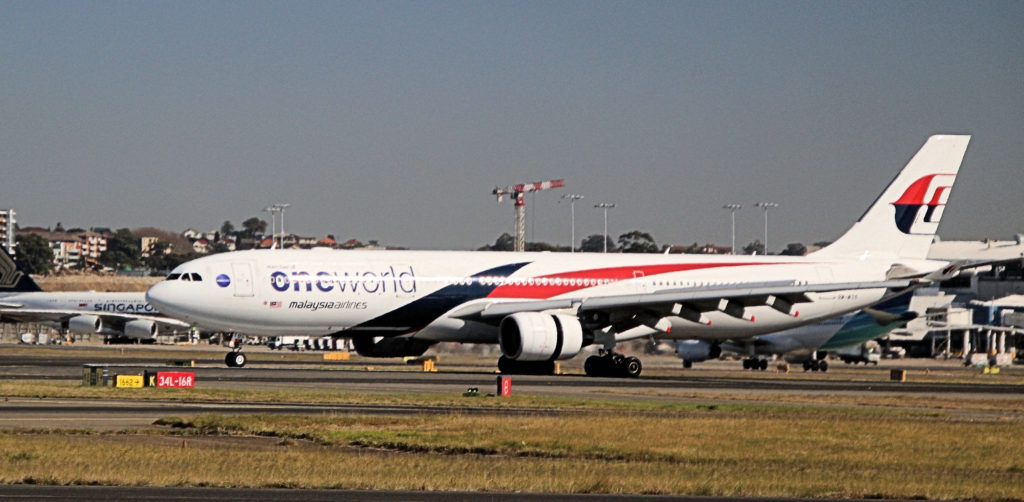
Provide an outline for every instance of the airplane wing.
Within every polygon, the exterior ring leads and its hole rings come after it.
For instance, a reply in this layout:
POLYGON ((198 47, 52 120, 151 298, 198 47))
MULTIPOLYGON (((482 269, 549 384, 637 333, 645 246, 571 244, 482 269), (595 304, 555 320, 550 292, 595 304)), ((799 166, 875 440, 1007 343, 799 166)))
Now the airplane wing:
POLYGON ((169 317, 109 312, 94 312, 52 309, 27 309, 12 307, 8 304, 0 304, 0 318, 4 322, 20 322, 25 323, 40 322, 63 323, 74 317, 85 315, 95 316, 101 318, 104 325, 123 329, 124 324, 135 320, 148 321, 155 323, 161 331, 178 331, 190 329, 190 324, 169 317))
POLYGON ((498 319, 517 312, 534 312, 564 309, 575 309, 578 314, 627 312, 632 313, 643 310, 693 316, 705 312, 720 310, 740 318, 744 308, 766 305, 785 313, 791 313, 795 304, 813 301, 805 294, 860 289, 905 289, 917 286, 921 282, 913 279, 899 279, 884 281, 820 284, 796 284, 791 281, 748 283, 710 287, 670 289, 650 293, 595 297, 567 298, 550 300, 479 303, 467 306, 452 313, 452 317, 483 320, 498 319))

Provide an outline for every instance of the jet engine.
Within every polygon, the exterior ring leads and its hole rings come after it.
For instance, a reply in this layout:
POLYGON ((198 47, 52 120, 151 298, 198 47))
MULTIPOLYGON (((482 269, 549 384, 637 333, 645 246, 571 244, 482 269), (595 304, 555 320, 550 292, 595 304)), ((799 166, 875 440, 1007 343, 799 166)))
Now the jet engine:
POLYGON ((357 337, 353 339, 353 346, 358 354, 365 357, 403 357, 412 356, 414 357, 422 355, 435 342, 415 339, 404 337, 357 337))
POLYGON ((535 312, 520 312, 506 317, 501 321, 499 329, 499 345, 504 356, 509 359, 519 361, 549 361, 570 359, 579 353, 583 345, 583 331, 579 320, 574 316, 559 314, 547 314, 535 312))
POLYGON ((102 320, 99 316, 91 315, 78 315, 67 320, 67 328, 71 333, 78 334, 91 334, 100 333, 104 328, 102 320))
POLYGON ((124 335, 129 338, 138 339, 150 339, 155 338, 157 331, 157 326, 155 322, 146 320, 132 320, 134 321, 127 322, 124 327, 124 335))
POLYGON ((676 349, 677 356, 685 362, 693 363, 694 362, 700 362, 719 357, 722 351, 720 346, 703 340, 681 340, 677 342, 676 349))

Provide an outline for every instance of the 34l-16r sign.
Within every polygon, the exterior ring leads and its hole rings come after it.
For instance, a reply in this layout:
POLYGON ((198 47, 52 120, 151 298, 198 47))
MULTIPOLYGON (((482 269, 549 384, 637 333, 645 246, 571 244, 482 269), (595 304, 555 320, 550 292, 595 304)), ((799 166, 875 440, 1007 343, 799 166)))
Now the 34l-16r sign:
POLYGON ((195 379, 193 372, 157 372, 156 377, 156 386, 166 388, 193 388, 195 379))

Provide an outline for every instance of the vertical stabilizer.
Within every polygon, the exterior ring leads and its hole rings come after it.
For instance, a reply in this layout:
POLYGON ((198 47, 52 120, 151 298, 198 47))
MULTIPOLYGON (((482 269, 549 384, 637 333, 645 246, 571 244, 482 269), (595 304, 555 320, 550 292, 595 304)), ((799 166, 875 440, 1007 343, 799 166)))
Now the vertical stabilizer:
POLYGON ((970 139, 969 135, 937 135, 929 137, 921 148, 853 227, 832 244, 812 254, 823 257, 846 257, 861 256, 918 259, 926 259, 970 139))
POLYGON ((0 247, 0 294, 30 292, 38 292, 42 290, 22 267, 7 253, 6 249, 0 247))

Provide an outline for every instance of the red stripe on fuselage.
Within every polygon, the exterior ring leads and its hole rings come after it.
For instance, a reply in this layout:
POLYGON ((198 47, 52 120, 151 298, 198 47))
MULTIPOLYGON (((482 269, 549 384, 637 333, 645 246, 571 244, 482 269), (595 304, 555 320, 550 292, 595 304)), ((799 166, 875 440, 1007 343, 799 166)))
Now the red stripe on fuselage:
POLYGON ((513 282, 496 287, 487 297, 493 298, 511 298, 546 299, 579 290, 619 281, 675 272, 715 268, 780 264, 769 262, 747 262, 745 263, 699 263, 627 266, 566 272, 534 277, 511 277, 504 280, 513 282))

